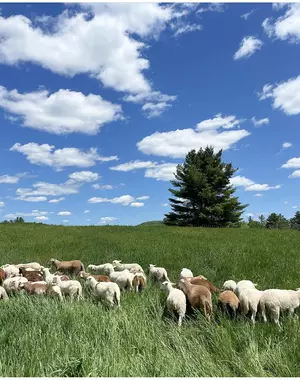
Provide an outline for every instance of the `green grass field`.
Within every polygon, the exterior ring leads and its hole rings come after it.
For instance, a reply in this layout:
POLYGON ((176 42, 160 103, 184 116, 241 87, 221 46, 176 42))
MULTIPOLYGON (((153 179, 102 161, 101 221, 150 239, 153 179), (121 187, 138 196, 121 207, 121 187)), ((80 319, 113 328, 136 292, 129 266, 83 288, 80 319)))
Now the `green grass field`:
MULTIPOLYGON (((285 318, 282 331, 272 325, 259 322, 253 327, 248 321, 232 321, 222 318, 219 323, 213 321, 209 324, 200 313, 196 320, 185 320, 182 327, 178 328, 174 322, 161 320, 166 296, 154 285, 150 285, 142 295, 128 293, 121 297, 122 310, 109 310, 86 293, 84 301, 60 303, 54 299, 18 296, 0 304, 0 373, 1 377, 62 376, 168 377, 235 376, 300 376, 300 322, 285 318)), ((23 224, 25 225, 0 225, 0 264, 37 261, 44 265, 53 257, 60 260, 81 259, 86 266, 91 263, 98 264, 118 259, 128 262, 139 262, 146 270, 149 263, 165 267, 172 281, 177 280, 180 269, 186 267, 192 269, 195 275, 203 274, 219 287, 227 279, 250 279, 258 283, 260 289, 277 287, 294 289, 300 286, 300 233, 295 231, 277 231, 246 229, 209 229, 177 228, 160 226, 120 227, 66 227, 23 224)))

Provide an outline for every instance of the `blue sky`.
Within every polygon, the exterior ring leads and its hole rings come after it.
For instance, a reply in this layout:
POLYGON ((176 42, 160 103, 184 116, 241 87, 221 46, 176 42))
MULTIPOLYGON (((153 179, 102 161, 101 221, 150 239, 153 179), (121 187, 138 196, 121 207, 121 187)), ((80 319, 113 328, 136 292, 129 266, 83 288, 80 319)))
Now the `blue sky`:
POLYGON ((299 192, 300 170, 299 144, 300 84, 299 58, 300 26, 300 4, 211 4, 99 3, 70 5, 54 4, 1 4, 0 25, 0 120, 3 132, 0 147, 2 167, 0 174, 0 218, 4 219, 22 216, 28 221, 40 221, 53 224, 123 224, 134 225, 144 221, 161 219, 169 210, 168 201, 170 184, 176 164, 181 163, 189 150, 212 145, 217 149, 224 149, 224 159, 239 168, 232 181, 242 202, 249 204, 244 216, 280 212, 290 218, 300 207, 299 192))

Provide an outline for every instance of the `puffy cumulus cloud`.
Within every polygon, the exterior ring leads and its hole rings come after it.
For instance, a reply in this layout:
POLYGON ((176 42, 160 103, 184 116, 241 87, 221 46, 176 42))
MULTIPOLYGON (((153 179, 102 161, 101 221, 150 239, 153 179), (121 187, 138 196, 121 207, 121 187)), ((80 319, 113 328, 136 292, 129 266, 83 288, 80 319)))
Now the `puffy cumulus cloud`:
POLYGON ((1 175, 0 178, 0 184, 15 184, 19 182, 20 178, 16 176, 5 175, 1 175))
POLYGON ((269 118, 263 118, 259 120, 256 120, 255 116, 254 118, 253 116, 251 120, 255 127, 259 127, 265 124, 268 125, 269 123, 269 118))
POLYGON ((275 109, 279 109, 287 115, 296 115, 300 113, 300 74, 298 77, 289 79, 285 82, 278 84, 272 85, 268 84, 264 86, 262 92, 258 94, 260 101, 268 98, 272 98, 273 102, 272 107, 275 109))
POLYGON ((92 182, 98 180, 100 177, 98 173, 96 173, 89 171, 82 171, 78 172, 75 172, 69 175, 69 178, 74 181, 77 182, 92 182))
POLYGON ((239 49, 235 52, 234 57, 233 55, 234 60, 238 60, 244 58, 248 58, 253 55, 256 51, 261 49, 263 45, 263 42, 253 36, 246 36, 241 41, 239 49))
POLYGON ((147 200, 151 197, 147 196, 140 196, 142 197, 138 197, 135 199, 140 200, 147 200))
POLYGON ((47 197, 41 196, 32 196, 28 197, 24 196, 21 196, 14 199, 25 201, 28 202, 40 202, 47 201, 47 197))
POLYGON ((295 171, 290 175, 289 174, 289 178, 299 178, 300 176, 300 170, 299 169, 295 171))
POLYGON ((0 201, 0 207, 4 207, 5 205, 6 204, 2 201, 0 201))
POLYGON ((59 134, 82 133, 90 135, 94 135, 98 133, 100 128, 105 124, 122 118, 122 113, 121 106, 113 104, 102 99, 101 96, 90 94, 86 96, 82 93, 61 89, 58 92, 50 94, 47 90, 39 90, 35 92, 21 94, 16 90, 9 91, 4 87, 0 85, 0 106, 6 111, 20 118, 24 127, 45 131, 50 133, 59 134))
POLYGON ((281 166, 283 168, 300 169, 300 157, 294 157, 290 159, 287 162, 281 166))
POLYGON ((292 143, 288 142, 284 142, 282 145, 282 148, 285 149, 292 147, 292 143))
POLYGON ((262 25, 266 34, 271 38, 274 38, 282 40, 286 40, 292 43, 300 43, 300 3, 292 3, 290 4, 285 4, 276 10, 287 7, 285 14, 281 16, 274 20, 273 18, 268 18, 263 21, 262 25))
POLYGON ((105 162, 107 161, 118 160, 117 156, 104 157, 99 155, 96 148, 92 148, 85 152, 77 148, 71 148, 55 149, 55 146, 47 144, 40 145, 32 142, 27 144, 22 145, 19 143, 14 144, 10 149, 10 151, 15 151, 23 154, 30 163, 40 165, 44 165, 52 167, 56 170, 62 170, 66 167, 73 167, 75 166, 84 168, 94 166, 99 161, 105 162))
POLYGON ((39 216, 35 217, 35 220, 41 221, 45 221, 49 219, 48 217, 44 216, 39 216))
POLYGON ((259 197, 263 197, 263 194, 259 193, 255 194, 254 195, 254 196, 259 197))
POLYGON ((123 196, 111 198, 93 197, 88 200, 89 203, 105 203, 120 204, 123 206, 127 206, 131 203, 135 201, 135 199, 133 196, 129 195, 123 195, 123 196))
POLYGON ((150 154, 159 156, 163 156, 177 158, 184 158, 188 152, 193 149, 205 148, 207 145, 212 146, 217 150, 223 149, 224 151, 229 149, 237 142, 243 138, 244 138, 251 134, 246 130, 242 129, 238 129, 241 120, 237 120, 235 116, 224 117, 220 114, 218 114, 212 119, 205 120, 196 125, 196 129, 185 129, 166 132, 156 132, 151 135, 146 137, 137 143, 138 150, 146 154, 150 154))
POLYGON ((267 184, 258 184, 244 176, 235 176, 230 179, 230 184, 235 187, 242 187, 247 191, 265 191, 282 188, 281 187, 280 185, 271 186, 267 184))
POLYGON ((77 194, 81 185, 80 183, 76 184, 77 183, 68 183, 67 182, 60 184, 55 184, 44 182, 38 182, 32 185, 33 188, 19 188, 16 190, 16 194, 21 197, 38 196, 57 196, 64 195, 77 194))
POLYGON ((68 211, 62 211, 57 214, 59 216, 68 216, 72 215, 72 213, 68 211))
POLYGON ((96 184, 92 185, 93 188, 97 190, 111 190, 115 187, 112 185, 105 185, 96 184))
POLYGON ((157 167, 147 169, 145 172, 145 177, 148 178, 153 178, 157 180, 158 181, 168 181, 173 180, 175 179, 174 174, 176 171, 177 164, 169 163, 164 163, 166 164, 162 164, 155 166, 157 167))
POLYGON ((161 205, 161 206, 166 207, 170 206, 169 205, 168 203, 164 203, 162 204, 161 205))
POLYGON ((122 164, 112 167, 110 167, 110 170, 118 171, 122 171, 126 172, 138 169, 143 169, 155 167, 157 163, 155 162, 150 161, 146 161, 134 160, 136 161, 131 161, 127 163, 122 164))
POLYGON ((49 200, 48 204, 49 203, 58 203, 66 199, 63 197, 59 197, 61 198, 56 198, 49 200))
POLYGON ((144 203, 140 202, 134 202, 130 204, 130 208, 131 207, 139 208, 144 206, 144 203))
POLYGON ((4 215, 4 217, 10 219, 14 219, 18 217, 36 217, 45 216, 49 214, 49 212, 48 211, 44 211, 34 210, 30 213, 24 213, 22 212, 12 213, 4 215))
POLYGON ((98 223, 99 224, 107 224, 115 221, 119 219, 120 218, 112 217, 102 217, 98 223))
POLYGON ((85 210, 84 213, 85 214, 89 213, 91 211, 89 210, 85 210))

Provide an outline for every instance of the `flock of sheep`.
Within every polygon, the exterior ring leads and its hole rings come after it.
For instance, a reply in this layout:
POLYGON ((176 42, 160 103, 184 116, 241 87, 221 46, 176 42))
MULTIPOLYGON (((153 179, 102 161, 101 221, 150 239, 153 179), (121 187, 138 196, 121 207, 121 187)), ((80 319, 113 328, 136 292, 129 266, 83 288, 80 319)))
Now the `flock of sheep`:
MULTIPOLYGON (((62 301, 67 294, 71 299, 83 299, 82 281, 86 282, 96 297, 107 302, 110 306, 121 307, 121 292, 129 291, 142 292, 147 285, 147 278, 142 267, 138 263, 124 264, 119 259, 109 263, 98 265, 88 265, 87 269, 90 273, 86 272, 83 264, 80 260, 62 261, 51 259, 48 264, 56 271, 52 274, 50 269, 42 266, 36 262, 15 265, 11 264, 4 264, 0 269, 0 299, 8 300, 11 295, 21 292, 33 295, 56 296, 62 301), (71 275, 78 279, 69 279, 71 275)), ((168 277, 166 269, 150 264, 148 278, 160 284, 160 288, 168 293, 166 304, 168 311, 177 315, 179 327, 188 312, 197 309, 201 310, 209 322, 213 313, 212 294, 216 294, 218 299, 217 306, 232 317, 236 317, 238 313, 244 316, 250 316, 251 322, 254 323, 258 313, 263 319, 267 323, 267 314, 278 326, 280 313, 287 311, 291 317, 300 305, 300 288, 295 290, 270 289, 262 291, 256 288, 257 284, 247 280, 236 282, 232 280, 225 281, 220 290, 202 275, 194 277, 192 271, 186 268, 181 269, 177 283, 172 283, 168 277)))

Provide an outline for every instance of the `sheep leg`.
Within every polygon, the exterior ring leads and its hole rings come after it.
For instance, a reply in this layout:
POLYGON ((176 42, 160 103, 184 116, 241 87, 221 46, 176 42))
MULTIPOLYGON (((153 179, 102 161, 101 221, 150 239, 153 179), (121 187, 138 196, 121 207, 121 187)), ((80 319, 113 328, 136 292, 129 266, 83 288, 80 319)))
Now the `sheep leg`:
POLYGON ((182 324, 183 315, 180 314, 179 317, 178 322, 178 326, 181 326, 182 324))

